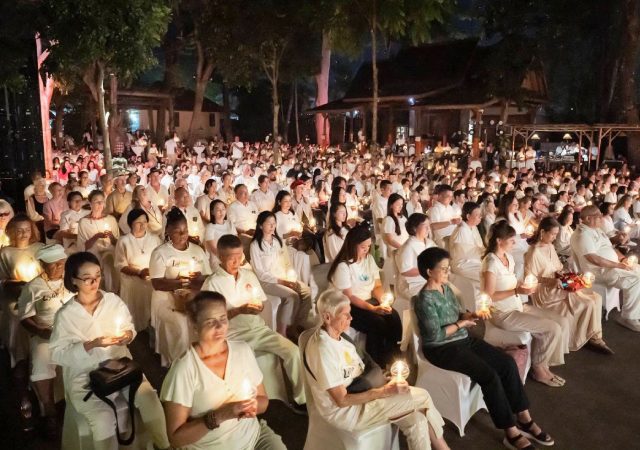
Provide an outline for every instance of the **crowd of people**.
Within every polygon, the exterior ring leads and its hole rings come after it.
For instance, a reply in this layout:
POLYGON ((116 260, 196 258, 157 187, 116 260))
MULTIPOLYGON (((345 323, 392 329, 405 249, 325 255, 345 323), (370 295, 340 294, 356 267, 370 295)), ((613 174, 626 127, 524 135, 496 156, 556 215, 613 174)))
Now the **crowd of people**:
POLYGON ((104 171, 102 153, 90 145, 54 153, 53 171, 35 175, 24 192, 26 208, 22 212, 0 199, 0 276, 3 294, 0 340, 16 364, 30 362, 31 380, 43 406, 44 428, 53 435, 57 429, 53 385, 62 376, 67 404, 87 420, 96 449, 117 449, 114 412, 95 395, 87 401, 89 373, 111 358, 131 357, 127 347, 141 330, 149 332, 151 349, 168 370, 158 394, 145 379, 135 394, 135 404, 156 448, 227 449, 285 449, 281 439, 260 416, 269 405, 264 379, 281 378, 283 373, 262 373, 255 356, 273 353, 282 364, 290 390, 289 408, 302 415, 312 406, 330 426, 353 433, 386 423, 397 424, 411 449, 449 449, 443 437, 444 421, 427 391, 388 374, 394 362, 411 360, 400 348, 405 308, 415 312, 421 352, 433 365, 467 375, 480 386, 493 424, 504 433, 504 445, 512 450, 554 445, 554 439, 532 418, 519 367, 513 357, 469 331, 482 321, 507 332, 530 332, 531 379, 555 389, 570 383, 551 370, 564 363, 565 354, 587 346, 603 354, 613 354, 602 333, 603 298, 591 287, 619 288, 622 298, 619 325, 640 333, 640 275, 632 241, 640 236, 640 182, 625 165, 575 173, 572 166, 537 172, 533 161, 516 168, 486 167, 461 155, 438 152, 422 155, 384 147, 371 152, 366 146, 321 148, 313 145, 213 141, 195 151, 172 136, 161 149, 149 145, 141 155, 124 153, 112 171, 104 171), (459 279, 473 285, 473 298, 464 298, 455 287, 459 279), (587 279, 582 290, 566 285, 572 274, 587 279), (273 323, 265 322, 267 302, 275 311, 273 323), (478 297, 489 301, 474 309, 478 297))

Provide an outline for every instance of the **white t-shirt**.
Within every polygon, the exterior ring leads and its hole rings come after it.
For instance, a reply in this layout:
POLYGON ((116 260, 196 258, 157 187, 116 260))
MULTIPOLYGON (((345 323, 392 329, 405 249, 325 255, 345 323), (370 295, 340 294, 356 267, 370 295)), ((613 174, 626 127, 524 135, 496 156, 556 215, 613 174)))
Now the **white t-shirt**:
MULTIPOLYGON (((410 236, 406 230, 406 224, 407 220, 404 216, 400 216, 398 219, 399 222, 400 234, 396 234, 396 227, 392 217, 388 216, 384 220, 383 225, 383 229, 384 233, 388 233, 392 234, 394 240, 402 245, 410 236)), ((389 256, 393 256, 390 254, 395 250, 388 246, 389 256)))
MULTIPOLYGON (((417 258, 422 252, 428 248, 435 246, 434 242, 428 239, 426 243, 411 235, 398 251, 396 258, 396 262, 400 274, 417 267, 417 258)), ((426 279, 419 275, 415 276, 401 276, 408 286, 409 292, 411 296, 417 295, 419 291, 426 282, 426 279)))
POLYGON ((52 327, 56 313, 69 299, 73 297, 73 293, 65 289, 63 283, 63 279, 52 281, 46 281, 40 276, 34 279, 22 288, 20 296, 18 300, 18 313, 19 321, 34 316, 37 323, 45 327, 52 327))
MULTIPOLYGON (((428 211, 428 215, 432 223, 446 222, 458 216, 451 205, 445 205, 436 201, 428 211)), ((444 243, 443 239, 451 234, 455 228, 456 224, 452 224, 437 230, 433 230, 434 241, 441 247, 444 247, 444 243)))
POLYGON ((302 223, 299 217, 290 210, 287 214, 281 211, 275 212, 276 224, 276 231, 280 237, 284 237, 288 233, 292 231, 300 231, 302 228, 302 223))
MULTIPOLYGON (((211 276, 206 279, 201 289, 219 292, 225 297, 227 304, 227 309, 236 308, 251 302, 266 301, 267 298, 262 289, 258 278, 252 270, 243 267, 239 268, 237 279, 226 271, 220 266, 211 276)), ((232 324, 235 318, 231 320, 232 324)))
POLYGON ((250 256, 251 264, 259 280, 265 283, 277 283, 279 279, 286 279, 288 271, 292 266, 289 256, 289 252, 284 243, 281 245, 274 236, 271 244, 263 240, 261 249, 257 241, 253 241, 250 245, 250 256))
POLYGON ((19 248, 8 246, 0 249, 0 280, 13 280, 29 282, 41 273, 41 268, 40 264, 35 258, 35 254, 44 244, 39 242, 35 242, 24 248, 19 248))
POLYGON ((261 191, 260 189, 256 189, 251 195, 250 199, 257 207, 259 212, 266 211, 271 211, 275 204, 275 196, 273 192, 268 189, 266 193, 261 191))
MULTIPOLYGON (((518 282, 515 273, 515 263, 513 258, 510 254, 506 254, 510 267, 506 267, 494 253, 489 253, 482 261, 482 277, 485 272, 492 272, 495 276, 495 291, 502 291, 516 289, 518 282)), ((523 312, 522 299, 516 294, 502 300, 492 303, 496 309, 503 312, 518 311, 523 312)))
POLYGON ((605 269, 589 262, 585 256, 589 254, 594 254, 612 261, 618 261, 618 256, 608 237, 601 229, 592 228, 583 224, 579 224, 571 237, 571 252, 577 260, 580 268, 583 272, 589 271, 598 276, 611 269, 605 269))
POLYGON ((342 385, 346 387, 350 385, 356 377, 360 376, 364 371, 365 366, 354 345, 342 338, 338 340, 332 338, 321 327, 310 337, 304 350, 304 357, 311 372, 305 379, 311 389, 316 407, 324 419, 331 423, 339 425, 340 429, 353 430, 364 405, 356 405, 345 407, 340 407, 336 405, 328 390, 342 385))
POLYGON ((166 140, 164 144, 165 150, 167 155, 171 155, 175 154, 175 152, 177 145, 176 141, 172 138, 167 140, 166 140))
POLYGON ((342 227, 340 231, 340 235, 338 235, 331 230, 330 230, 325 234, 324 241, 325 258, 328 263, 334 260, 341 249, 344 243, 345 238, 349 230, 345 227, 342 227))
POLYGON ((341 291, 347 289, 351 288, 352 294, 365 301, 371 299, 376 280, 380 279, 379 269, 375 262, 374 258, 369 254, 360 262, 353 262, 349 264, 342 262, 338 265, 331 281, 334 286, 341 291))
POLYGON ((78 225, 78 231, 76 247, 80 251, 88 251, 100 258, 102 253, 114 250, 114 246, 108 237, 97 239, 93 246, 89 249, 85 249, 85 243, 98 233, 102 233, 109 230, 117 240, 119 236, 119 226, 115 218, 111 214, 99 219, 94 219, 87 216, 79 220, 78 225))
MULTIPOLYGON (((183 356, 173 362, 162 386, 160 397, 162 401, 176 403, 191 409, 190 418, 202 417, 208 411, 218 409, 227 403, 241 400, 247 395, 243 393, 243 383, 256 387, 262 383, 263 377, 251 348, 245 342, 228 340, 228 355, 224 379, 219 377, 203 363, 195 349, 191 347, 183 356)), ((191 450, 242 450, 254 448, 260 435, 260 425, 257 418, 250 419, 230 420, 222 422, 218 428, 209 431, 195 443, 182 448, 191 450)))
POLYGON ((258 210, 254 203, 250 201, 245 205, 237 201, 235 201, 229 205, 227 211, 227 217, 232 222, 236 229, 245 230, 255 230, 256 225, 258 210))

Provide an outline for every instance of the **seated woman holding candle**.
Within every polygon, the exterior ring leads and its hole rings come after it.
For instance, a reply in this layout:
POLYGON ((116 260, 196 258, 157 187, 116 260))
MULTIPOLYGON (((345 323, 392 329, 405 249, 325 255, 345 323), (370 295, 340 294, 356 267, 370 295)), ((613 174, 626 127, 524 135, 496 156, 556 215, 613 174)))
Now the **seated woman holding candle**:
POLYGON ((146 213, 148 218, 147 227, 148 232, 162 238, 163 226, 163 217, 162 212, 159 207, 154 204, 148 197, 146 186, 138 185, 133 189, 132 198, 132 202, 124 211, 118 222, 120 230, 125 234, 130 233, 131 229, 128 223, 128 215, 131 210, 136 209, 141 209, 146 213))
POLYGON ((228 319, 225 298, 217 292, 202 291, 196 295, 187 308, 189 319, 195 328, 197 339, 187 352, 173 363, 163 383, 161 395, 165 410, 169 440, 173 447, 186 449, 237 450, 261 449, 286 450, 281 438, 270 429, 265 421, 256 417, 266 411, 269 401, 262 382, 263 377, 252 350, 246 342, 227 340, 228 319))
POLYGON ((602 326, 601 322, 602 308, 602 297, 595 292, 582 290, 571 292, 563 289, 560 280, 556 277, 556 273, 561 272, 563 268, 553 245, 561 227, 559 223, 550 216, 541 221, 537 232, 533 239, 533 244, 525 257, 525 274, 535 276, 539 282, 537 290, 531 295, 533 304, 539 308, 552 312, 564 318, 562 326, 569 329, 570 342, 568 347, 572 351, 577 351, 586 344, 602 353, 614 354, 602 338, 602 326))
POLYGON ((570 240, 573 233, 574 211, 571 206, 567 205, 563 209, 558 217, 559 231, 557 236, 553 243, 556 252, 559 257, 565 258, 565 260, 571 256, 570 240))
POLYGON ((599 209, 602 214, 602 219, 600 227, 614 245, 624 245, 630 241, 630 234, 626 232, 631 230, 620 229, 618 231, 614 225, 613 216, 615 205, 609 202, 604 202, 600 204, 599 209))
POLYGON ((352 391, 354 381, 365 372, 365 362, 354 345, 343 335, 349 329, 352 318, 350 314, 350 300, 340 291, 331 289, 322 293, 317 302, 318 313, 322 322, 309 337, 303 351, 306 373, 305 379, 313 395, 314 403, 322 418, 338 429, 361 432, 380 425, 393 423, 399 426, 406 438, 409 450, 437 449, 444 450, 449 448, 443 438, 443 420, 426 390, 410 386, 406 383, 406 374, 399 373, 388 382, 364 391, 352 391))
POLYGON ((203 223, 208 224, 211 220, 211 204, 217 197, 217 182, 215 178, 210 178, 205 181, 204 187, 204 193, 198 197, 195 203, 195 207, 200 213, 203 223))
POLYGON ((250 245, 250 256, 251 264, 264 292, 268 295, 273 295, 282 299, 277 316, 277 331, 281 334, 290 338, 293 342, 297 342, 298 334, 312 324, 309 317, 311 309, 311 291, 307 285, 298 280, 289 257, 289 252, 286 248, 276 229, 276 217, 271 211, 263 211, 258 216, 256 230, 250 245))
POLYGON ((49 349, 49 340, 51 336, 55 313, 71 298, 72 293, 65 289, 63 282, 64 266, 67 256, 62 246, 58 244, 52 244, 41 247, 36 253, 35 257, 43 268, 43 272, 24 286, 21 292, 18 302, 18 314, 21 324, 31 335, 31 380, 43 405, 46 431, 48 436, 55 437, 57 429, 57 417, 54 398, 54 382, 56 378, 56 367, 51 360, 49 349))
POLYGON ((379 269, 370 253, 371 241, 369 226, 366 222, 353 228, 348 232, 343 246, 333 262, 328 273, 328 279, 334 286, 345 294, 351 303, 352 327, 358 331, 366 334, 366 350, 380 366, 385 367, 399 351, 398 343, 401 339, 402 331, 401 321, 398 312, 389 305, 382 305, 383 288, 380 279, 379 269))
POLYGON ((200 289, 207 275, 211 273, 207 258, 202 248, 190 241, 187 220, 178 208, 173 208, 167 213, 166 234, 169 240, 152 251, 149 266, 149 274, 153 288, 151 299, 151 324, 155 331, 155 351, 161 355, 162 366, 167 366, 187 349, 191 340, 191 331, 186 316, 181 312, 183 303, 196 291, 200 289))
POLYGON ((104 267, 103 277, 102 281, 104 289, 110 292, 119 292, 119 273, 114 270, 114 255, 115 245, 120 234, 118 224, 114 217, 105 213, 105 196, 103 192, 98 190, 94 190, 89 194, 88 199, 92 211, 86 216, 80 219, 78 223, 78 233, 76 246, 79 251, 87 251, 95 255, 104 267))
MULTIPOLYGON (((117 418, 110 406, 95 395, 88 397, 89 373, 97 368, 105 360, 132 357, 127 348, 135 336, 135 331, 128 308, 116 294, 100 290, 101 267, 96 255, 86 252, 81 252, 70 256, 65 264, 64 287, 75 295, 56 314, 49 345, 52 361, 62 367, 65 392, 65 397, 75 410, 84 417, 91 431, 95 450, 111 450, 119 448, 115 434, 117 418)), ((159 399, 149 382, 144 378, 136 393, 134 402, 156 448, 169 448, 164 415, 159 399)), ((128 389, 123 389, 119 395, 128 396, 128 389)))
POLYGON ((480 289, 492 298, 495 310, 490 321, 497 327, 510 331, 525 331, 531 333, 532 339, 531 352, 533 379, 548 386, 559 387, 565 385, 565 380, 551 371, 549 367, 564 364, 564 354, 568 353, 569 333, 568 326, 563 328, 567 321, 555 313, 523 303, 520 295, 530 295, 536 291, 536 282, 519 283, 515 274, 515 264, 511 251, 515 244, 516 231, 504 221, 499 221, 492 227, 486 253, 482 263, 480 289))
POLYGON ((554 445, 554 440, 539 427, 530 416, 528 400, 515 361, 506 353, 482 340, 469 335, 468 329, 474 327, 478 319, 486 319, 492 314, 487 305, 483 305, 476 313, 461 312, 459 302, 448 283, 450 260, 448 251, 435 247, 425 250, 418 258, 418 267, 421 275, 428 281, 413 302, 420 334, 422 352, 429 362, 443 369, 463 373, 480 385, 488 411, 495 426, 505 432, 503 443, 508 449, 534 449, 529 440, 533 440, 543 445, 554 445))
POLYGON ((120 296, 131 312, 136 331, 144 330, 148 327, 150 320, 151 297, 152 287, 149 278, 149 266, 151 254, 155 248, 161 245, 160 237, 148 231, 149 215, 142 209, 131 209, 126 216, 127 225, 131 232, 120 237, 116 245, 115 254, 115 268, 120 271, 121 283, 120 296))
POLYGON ((412 297, 418 293, 426 281, 419 273, 417 265, 417 258, 425 249, 437 246, 430 238, 430 225, 428 217, 424 214, 420 213, 413 213, 406 222, 406 229, 409 237, 397 252, 396 258, 396 262, 400 275, 397 286, 396 293, 408 291, 409 297, 412 297))
POLYGON ((534 233, 532 227, 527 227, 526 221, 521 215, 518 209, 519 203, 515 196, 515 192, 510 192, 501 197, 500 204, 497 214, 498 217, 496 222, 502 219, 506 220, 508 224, 515 230, 514 241, 514 245, 511 251, 515 261, 515 272, 518 277, 522 276, 524 263, 524 255, 528 249, 529 245, 526 240, 534 233))
MULTIPOLYGON (((287 245, 291 260, 298 279, 309 285, 311 281, 311 267, 320 263, 314 254, 312 262, 311 254, 315 245, 315 235, 308 230, 312 223, 305 227, 302 222, 300 217, 292 211, 292 196, 286 191, 279 191, 275 199, 275 204, 273 212, 276 220, 278 235, 282 237, 287 245)), ((315 229, 315 219, 313 219, 313 226, 315 229)), ((308 218, 310 223, 312 218, 308 218)))
POLYGON ((330 264, 335 258, 344 244, 345 237, 350 228, 347 223, 348 214, 346 205, 339 203, 330 207, 329 214, 328 225, 324 237, 324 245, 325 261, 330 264))
POLYGON ((632 239, 636 239, 640 237, 640 227, 631 216, 629 211, 633 204, 633 198, 629 195, 625 193, 618 201, 614 208, 612 218, 615 228, 629 235, 632 239))
POLYGON ((393 280, 394 272, 395 256, 398 250, 409 237, 406 228, 407 219, 403 214, 404 212, 405 200, 400 194, 394 193, 389 196, 387 204, 387 214, 383 221, 382 228, 383 232, 382 236, 386 247, 387 253, 384 263, 383 270, 385 274, 385 282, 389 284, 394 284, 393 280))
POLYGON ((237 232, 233 224, 226 218, 226 205, 221 199, 215 199, 210 204, 210 210, 209 214, 211 221, 205 226, 205 249, 209 255, 209 259, 212 271, 215 271, 219 265, 220 261, 217 255, 217 244, 218 240, 221 236, 229 234, 237 236, 237 232))
POLYGON ((485 247, 477 227, 480 223, 482 219, 480 206, 476 203, 470 202, 464 202, 461 215, 462 221, 454 230, 449 239, 449 246, 451 257, 451 270, 456 274, 474 281, 479 282, 480 278, 480 270, 485 247))
POLYGON ((9 350, 14 362, 23 360, 29 353, 29 335, 19 324, 17 316, 17 301, 20 291, 25 284, 38 276, 42 269, 35 256, 38 250, 44 245, 39 240, 39 232, 35 224, 24 214, 19 213, 10 220, 6 227, 6 232, 9 239, 9 245, 0 249, 0 280, 2 288, 0 322, 0 342, 9 350))

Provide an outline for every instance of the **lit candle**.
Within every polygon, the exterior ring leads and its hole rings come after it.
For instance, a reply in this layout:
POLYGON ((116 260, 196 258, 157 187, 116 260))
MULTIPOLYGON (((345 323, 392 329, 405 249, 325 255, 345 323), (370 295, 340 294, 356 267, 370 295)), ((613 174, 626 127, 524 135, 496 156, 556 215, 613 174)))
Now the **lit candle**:
POLYGON ((315 228, 316 226, 316 222, 315 218, 310 218, 309 221, 309 227, 311 228, 315 228))
POLYGON ((593 204, 592 201, 588 201, 587 204, 587 205, 591 206, 593 204))
POLYGON ((110 231, 110 227, 109 227, 108 223, 105 222, 103 225, 103 228, 105 232, 110 231))
POLYGON ((536 276, 532 274, 530 274, 525 277, 523 284, 523 287, 528 288, 532 288, 538 285, 538 280, 536 276))
POLYGON ((189 262, 189 271, 191 275, 195 274, 197 271, 197 264, 195 260, 193 259, 192 258, 189 262))
POLYGON ((239 396, 240 394, 240 400, 244 401, 254 399, 257 395, 257 387, 253 386, 248 378, 244 378, 241 384, 240 391, 239 396))
POLYGON ((380 305, 387 308, 391 307, 394 302, 394 297, 390 292, 386 292, 381 296, 380 305))
POLYGON ((123 329, 123 319, 120 317, 118 317, 115 322, 115 330, 114 337, 121 337, 126 333, 123 329))
POLYGON ((391 367, 390 372, 394 381, 398 383, 406 381, 406 380, 410 373, 409 367, 405 361, 401 360, 396 360, 391 367))
POLYGON ((595 277, 593 273, 591 272, 585 272, 583 276, 584 284, 585 282, 585 287, 590 288, 591 288, 595 280, 595 277))
POLYGON ((252 287, 251 292, 251 303, 255 305, 259 305, 261 304, 261 300, 259 299, 260 295, 260 291, 258 287, 252 287))
POLYGON ((490 308, 492 304, 492 299, 488 294, 484 293, 480 293, 477 297, 475 303, 476 308, 476 312, 485 314, 490 312, 490 308))
POLYGON ((16 268, 17 275, 18 281, 28 282, 32 280, 38 276, 39 272, 39 268, 37 263, 33 259, 25 262, 19 263, 16 268))
POLYGON ((165 202, 163 198, 159 198, 157 203, 158 207, 163 207, 165 204, 165 202))
POLYGON ((530 224, 526 226, 525 234, 526 233, 528 235, 533 235, 535 231, 535 229, 533 225, 530 224))
POLYGON ((633 255, 629 255, 631 256, 627 257, 627 265, 631 267, 635 267, 638 262, 638 260, 637 256, 633 255))
POLYGON ((291 268, 289 268, 286 273, 286 278, 288 281, 295 282, 297 278, 295 270, 291 268))

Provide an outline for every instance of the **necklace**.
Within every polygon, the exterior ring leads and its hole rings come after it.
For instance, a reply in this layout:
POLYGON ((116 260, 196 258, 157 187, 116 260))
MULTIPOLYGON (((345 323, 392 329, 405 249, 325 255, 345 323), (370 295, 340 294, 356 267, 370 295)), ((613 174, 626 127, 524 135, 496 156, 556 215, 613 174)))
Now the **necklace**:
MULTIPOLYGON (((40 276, 43 280, 50 291, 53 292, 55 297, 61 297, 61 303, 66 289, 63 282, 61 284, 60 288, 56 289, 55 289, 50 285, 49 281, 53 281, 54 280, 49 280, 49 277, 43 272, 40 276)), ((58 281, 63 281, 61 280, 55 280, 58 281)))
POLYGON ((139 238, 132 234, 132 239, 134 243, 135 246, 139 249, 141 254, 145 254, 145 250, 144 247, 146 234, 143 236, 139 238), (138 245, 138 241, 141 240, 142 240, 142 245, 140 246, 138 245))

